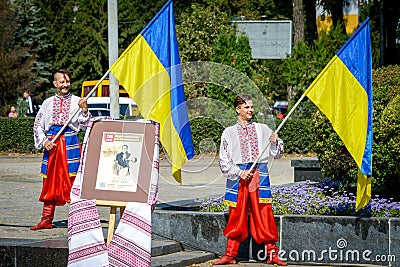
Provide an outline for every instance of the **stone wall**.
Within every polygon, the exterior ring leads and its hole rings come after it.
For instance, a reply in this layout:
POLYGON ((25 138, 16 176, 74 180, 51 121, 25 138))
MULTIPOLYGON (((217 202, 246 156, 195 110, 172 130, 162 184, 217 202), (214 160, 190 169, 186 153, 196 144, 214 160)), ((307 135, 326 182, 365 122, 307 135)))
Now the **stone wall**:
POLYGON ((306 158, 292 159, 291 162, 291 166, 294 170, 293 175, 294 173, 294 182, 306 181, 308 180, 316 182, 318 181, 322 181, 323 180, 323 176, 321 171, 321 167, 319 163, 319 161, 317 157, 313 158, 306 158))
MULTIPOLYGON (((356 265, 362 264, 386 266, 400 266, 400 219, 343 217, 331 216, 285 216, 275 216, 279 237, 278 245, 280 249, 280 256, 292 263, 315 263, 337 265, 349 264, 356 265)), ((226 239, 223 234, 227 219, 227 214, 221 213, 212 213, 177 211, 173 212, 160 210, 156 210, 153 214, 153 234, 179 241, 187 248, 194 248, 213 252, 220 255, 225 253, 226 239)), ((253 259, 261 261, 265 260, 265 252, 263 246, 258 245, 250 238, 241 244, 238 259, 253 259)))

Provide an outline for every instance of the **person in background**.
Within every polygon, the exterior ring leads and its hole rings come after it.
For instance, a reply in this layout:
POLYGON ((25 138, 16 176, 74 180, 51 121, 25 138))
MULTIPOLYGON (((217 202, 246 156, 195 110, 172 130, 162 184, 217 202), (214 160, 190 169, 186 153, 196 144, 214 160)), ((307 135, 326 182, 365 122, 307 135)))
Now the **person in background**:
POLYGON ((10 111, 8 115, 9 118, 14 118, 18 117, 18 112, 16 110, 15 106, 11 106, 10 111))
POLYGON ((80 145, 78 137, 79 130, 85 130, 89 122, 91 115, 88 109, 86 99, 75 96, 69 92, 70 88, 71 75, 66 69, 60 69, 54 75, 53 85, 58 89, 56 95, 45 100, 42 105, 36 116, 33 129, 35 146, 38 149, 44 149, 44 152, 40 176, 44 177, 39 201, 44 202, 41 221, 37 225, 30 227, 31 230, 48 229, 52 229, 52 223, 56 206, 62 206, 70 202, 70 191, 79 167, 80 161, 80 145), (80 107, 79 111, 72 119, 59 137, 53 141, 53 139, 67 122, 69 118, 80 107))
POLYGON ((240 243, 247 238, 249 228, 252 237, 259 244, 264 244, 267 257, 267 263, 284 266, 288 265, 278 257, 278 250, 276 244, 278 240, 278 235, 272 208, 272 198, 268 170, 268 157, 280 158, 283 154, 284 148, 283 141, 267 125, 251 121, 254 113, 251 95, 244 94, 235 98, 234 103, 237 114, 237 121, 236 125, 226 128, 222 134, 220 147, 219 162, 221 171, 227 179, 224 201, 229 207, 229 218, 223 234, 227 237, 226 251, 222 258, 212 263, 213 265, 236 264, 236 259, 240 243), (259 156, 258 162, 251 171, 251 167, 259 156), (266 146, 269 146, 266 152, 259 157, 266 146))
POLYGON ((39 109, 39 107, 37 101, 33 96, 32 98, 30 94, 28 91, 24 91, 23 96, 24 100, 27 102, 28 108, 26 115, 26 116, 30 117, 34 117, 36 116, 39 109))

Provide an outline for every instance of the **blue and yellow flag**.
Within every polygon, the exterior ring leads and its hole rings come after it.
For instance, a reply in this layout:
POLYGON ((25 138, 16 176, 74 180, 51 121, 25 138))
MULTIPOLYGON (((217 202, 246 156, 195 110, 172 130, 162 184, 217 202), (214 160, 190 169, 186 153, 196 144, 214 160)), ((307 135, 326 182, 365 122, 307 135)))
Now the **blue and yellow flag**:
POLYGON ((173 2, 169 0, 163 7, 109 69, 137 104, 141 114, 144 118, 160 122, 160 139, 170 158, 172 165, 172 175, 181 184, 181 175, 180 171, 185 162, 194 156, 194 151, 182 79, 182 74, 174 21, 173 2))
POLYGON ((356 211, 367 205, 371 196, 372 155, 372 139, 373 135, 372 126, 372 59, 369 20, 368 18, 356 31, 327 65, 304 93, 326 116, 330 121, 334 129, 342 140, 359 168, 356 202, 356 211))

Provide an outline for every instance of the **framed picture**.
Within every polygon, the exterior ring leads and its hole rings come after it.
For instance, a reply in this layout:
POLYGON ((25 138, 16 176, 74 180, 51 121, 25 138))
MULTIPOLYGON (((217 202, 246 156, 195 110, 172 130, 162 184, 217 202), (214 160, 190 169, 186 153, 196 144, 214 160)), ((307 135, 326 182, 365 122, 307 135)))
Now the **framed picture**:
POLYGON ((144 203, 147 202, 152 172, 153 157, 156 140, 155 126, 151 123, 128 121, 103 120, 94 123, 88 140, 87 149, 86 160, 83 172, 83 177, 81 197, 84 199, 95 199, 103 205, 108 205, 113 206, 113 203, 140 202, 144 203))

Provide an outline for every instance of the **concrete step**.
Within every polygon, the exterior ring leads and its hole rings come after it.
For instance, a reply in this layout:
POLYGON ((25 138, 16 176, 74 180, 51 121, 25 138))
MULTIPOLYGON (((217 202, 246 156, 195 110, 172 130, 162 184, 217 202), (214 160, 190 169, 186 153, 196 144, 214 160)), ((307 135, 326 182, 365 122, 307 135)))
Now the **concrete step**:
POLYGON ((179 267, 190 266, 194 264, 204 263, 210 260, 215 258, 215 254, 207 252, 199 251, 192 251, 187 250, 163 255, 161 255, 156 257, 152 257, 151 262, 151 267, 179 267))
POLYGON ((152 252, 151 250, 152 257, 155 257, 172 253, 179 252, 183 250, 183 248, 179 243, 174 241, 157 239, 153 239, 152 242, 152 252))
MULTIPOLYGON (((67 265, 68 253, 68 244, 66 237, 52 240, 8 239, 0 238, 0 267, 6 267, 21 266, 28 267, 32 266, 53 267, 64 267, 67 265)), ((152 239, 152 253, 151 266, 171 266, 180 267, 202 263, 215 258, 215 254, 207 252, 186 250, 180 243, 169 240, 152 239)))

